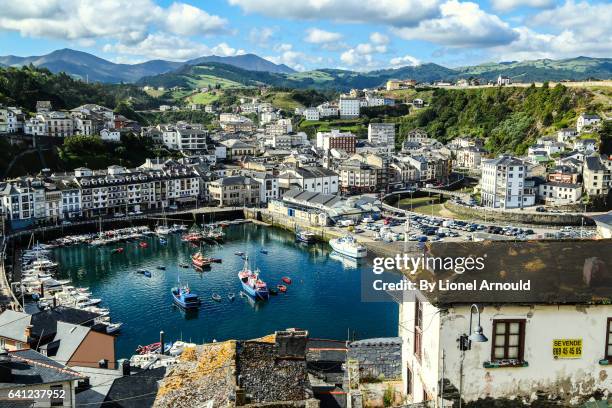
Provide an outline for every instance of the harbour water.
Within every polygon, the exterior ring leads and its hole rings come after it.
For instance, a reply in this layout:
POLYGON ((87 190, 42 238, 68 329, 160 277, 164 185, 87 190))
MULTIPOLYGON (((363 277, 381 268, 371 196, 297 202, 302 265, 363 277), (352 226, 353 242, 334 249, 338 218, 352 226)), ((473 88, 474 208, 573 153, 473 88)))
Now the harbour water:
POLYGON ((362 338, 397 335, 398 306, 394 303, 371 303, 361 301, 361 273, 363 268, 372 269, 367 260, 356 263, 331 253, 326 242, 308 246, 294 242, 293 234, 283 230, 250 224, 228 226, 225 241, 219 245, 201 244, 205 256, 223 259, 221 264, 213 264, 209 270, 200 273, 191 267, 190 256, 199 249, 181 241, 179 234, 169 235, 165 245, 155 236, 147 238, 148 248, 141 248, 137 242, 126 242, 110 246, 98 247, 83 245, 55 249, 55 257, 60 266, 59 277, 71 279, 74 286, 89 287, 94 297, 104 299, 100 306, 110 308, 112 321, 125 323, 115 345, 118 358, 131 356, 138 345, 159 341, 159 331, 163 329, 167 341, 181 339, 198 343, 231 338, 245 339, 259 337, 280 329, 295 327, 308 329, 312 337, 338 339, 346 339, 348 335, 362 338), (243 252, 249 255, 252 267, 261 269, 261 277, 271 288, 281 283, 281 277, 288 276, 293 280, 287 291, 271 297, 268 302, 253 302, 239 295, 241 287, 237 275, 244 262, 235 252, 243 252), (199 311, 186 313, 174 305, 169 291, 177 282, 177 276, 201 297, 203 303, 199 311), (151 271, 151 278, 138 273, 139 268, 151 271), (111 253, 112 249, 120 246, 126 249, 121 253, 111 253), (212 299, 214 292, 222 297, 220 303, 212 299), (232 303, 228 298, 231 292, 237 296, 232 303), (182 268, 179 264, 189 264, 190 268, 182 268), (156 269, 163 265, 165 270, 156 269))

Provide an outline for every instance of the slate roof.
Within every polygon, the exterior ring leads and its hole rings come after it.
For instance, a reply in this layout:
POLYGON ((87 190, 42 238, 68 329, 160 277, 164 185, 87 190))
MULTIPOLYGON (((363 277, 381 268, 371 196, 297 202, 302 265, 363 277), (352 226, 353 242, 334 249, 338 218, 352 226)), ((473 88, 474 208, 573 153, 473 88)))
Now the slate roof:
POLYGON ((612 227, 612 211, 609 212, 605 214, 603 214, 590 216, 590 218, 594 220, 597 224, 603 224, 609 226, 607 227, 612 227))
POLYGON ((598 156, 590 156, 585 158, 585 164, 588 169, 592 171, 604 171, 606 170, 598 156))
POLYGON ((108 408, 137 408, 153 406, 156 396, 158 388, 158 383, 164 376, 166 372, 166 367, 161 367, 153 369, 138 371, 129 376, 125 376, 115 379, 104 401, 103 407, 108 408))
POLYGON ((28 314, 7 309, 0 314, 0 336, 23 342, 26 342, 25 333, 26 328, 31 324, 31 315, 28 314))
POLYGON ((52 333, 56 333, 58 322, 63 322, 78 325, 89 326, 93 326, 93 320, 101 315, 100 314, 74 308, 63 306, 58 306, 58 307, 36 313, 32 315, 31 323, 33 326, 32 333, 34 336, 47 335, 52 333))
POLYGON ((13 378, 11 383, 0 383, 0 389, 4 389, 19 386, 54 383, 55 382, 78 380, 83 378, 83 376, 67 368, 63 365, 31 349, 20 350, 8 352, 9 360, 3 363, 10 365, 13 378))
POLYGON ((52 342, 45 345, 40 349, 47 349, 47 355, 53 357, 55 360, 63 362, 68 362, 82 343, 90 331, 91 329, 88 327, 61 322, 57 322, 57 328, 55 336, 52 342))

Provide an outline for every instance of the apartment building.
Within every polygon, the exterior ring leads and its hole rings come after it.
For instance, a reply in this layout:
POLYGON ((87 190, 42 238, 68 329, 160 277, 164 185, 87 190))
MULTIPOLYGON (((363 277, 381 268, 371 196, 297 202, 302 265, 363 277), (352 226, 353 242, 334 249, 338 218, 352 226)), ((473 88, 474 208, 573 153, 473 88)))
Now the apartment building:
POLYGON ((62 137, 60 138, 71 136, 74 134, 74 126, 73 119, 65 112, 52 111, 40 114, 37 115, 38 120, 44 124, 46 132, 45 136, 54 137, 62 137))
POLYGON ((326 152, 332 149, 339 149, 344 151, 349 154, 355 153, 356 149, 356 136, 350 132, 342 132, 337 129, 332 129, 331 132, 317 132, 316 139, 316 147, 325 151, 326 152))
POLYGON ((338 104, 339 110, 339 114, 341 118, 354 118, 359 117, 360 113, 360 99, 358 98, 344 97, 340 97, 338 104))
POLYGON ((261 187, 260 183, 249 177, 241 176, 226 177, 210 182, 208 186, 210 198, 212 202, 221 207, 228 206, 256 206, 260 204, 260 199, 261 195, 260 191, 261 187))
POLYGON ((303 112, 303 113, 305 120, 310 121, 318 121, 320 118, 319 110, 316 108, 306 108, 303 112))
POLYGON ((278 199, 280 197, 279 190, 279 182, 278 177, 272 174, 263 172, 256 172, 251 174, 251 178, 260 184, 260 196, 259 201, 261 204, 268 203, 272 200, 278 199))
POLYGON ((395 124, 391 123, 370 123, 368 126, 368 141, 373 144, 385 144, 395 146, 395 124))
POLYGON ((584 190, 587 195, 592 196, 606 196, 610 189, 612 169, 612 160, 604 156, 594 155, 584 158, 583 177, 584 190))
POLYGON ((481 197, 482 205, 494 208, 518 208, 531 206, 535 204, 535 192, 530 188, 526 186, 526 180, 528 169, 526 163, 519 159, 509 156, 501 156, 494 159, 482 161, 481 166, 482 177, 481 180, 481 197))
POLYGON ((0 133, 17 133, 23 131, 24 127, 24 120, 25 116, 20 108, 14 107, 6 107, 0 104, 0 133))
POLYGON ((481 163, 483 154, 485 153, 483 149, 475 146, 470 146, 461 148, 456 151, 456 166, 462 168, 472 169, 476 169, 480 168, 481 163))
POLYGON ((278 176, 279 184, 280 194, 295 188, 311 192, 327 194, 337 194, 339 190, 339 177, 337 173, 331 170, 325 168, 310 166, 305 167, 299 167, 288 169, 283 172, 278 176))
POLYGON ((582 192, 582 185, 580 184, 565 183, 559 182, 549 182, 538 185, 538 196, 545 204, 554 205, 559 205, 574 204, 579 202, 582 192))

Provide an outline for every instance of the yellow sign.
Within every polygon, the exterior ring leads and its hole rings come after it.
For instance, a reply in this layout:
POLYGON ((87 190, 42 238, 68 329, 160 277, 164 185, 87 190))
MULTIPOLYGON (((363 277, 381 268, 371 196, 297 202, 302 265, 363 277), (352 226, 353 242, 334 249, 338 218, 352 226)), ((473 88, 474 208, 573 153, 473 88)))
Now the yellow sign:
POLYGON ((554 339, 553 342, 553 357, 556 359, 573 359, 582 357, 582 339, 554 339))

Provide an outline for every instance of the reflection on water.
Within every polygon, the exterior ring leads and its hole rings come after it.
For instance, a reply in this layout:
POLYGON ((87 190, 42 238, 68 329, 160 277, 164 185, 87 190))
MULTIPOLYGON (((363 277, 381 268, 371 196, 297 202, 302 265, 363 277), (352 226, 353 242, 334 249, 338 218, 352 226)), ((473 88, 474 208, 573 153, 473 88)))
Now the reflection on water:
POLYGON ((110 308, 113 321, 125 323, 117 340, 117 356, 122 357, 130 355, 139 344, 147 344, 157 341, 160 329, 165 331, 167 340, 181 339, 198 342, 236 338, 256 338, 290 326, 308 329, 312 336, 340 339, 345 338, 348 329, 360 338, 397 335, 397 305, 392 303, 361 303, 361 271, 372 269, 368 261, 357 263, 340 255, 331 255, 327 244, 322 243, 309 246, 295 242, 290 232, 247 224, 228 228, 226 241, 220 245, 202 245, 205 256, 223 259, 221 264, 213 264, 209 270, 197 271, 192 268, 181 268, 180 264, 190 264, 190 256, 200 248, 181 242, 178 235, 169 236, 166 244, 161 244, 157 238, 147 238, 148 248, 140 248, 137 242, 128 242, 112 247, 70 247, 56 250, 56 257, 60 265, 60 274, 73 280, 74 285, 90 287, 94 297, 103 298, 102 306, 110 308), (243 265, 243 260, 234 252, 243 252, 249 255, 252 268, 259 268, 263 279, 273 288, 282 283, 281 278, 286 275, 293 280, 286 293, 279 293, 266 302, 255 302, 251 299, 240 297, 241 285, 236 275, 243 265), (179 279, 200 295, 203 304, 198 312, 186 312, 173 304, 170 290, 179 279), (112 254, 111 249, 122 245, 126 250, 120 254, 112 254), (135 272, 139 269, 147 269, 152 273, 150 278, 135 272), (220 302, 214 301, 211 297, 214 292, 222 297, 220 302), (236 295, 234 302, 227 299, 230 292, 236 295))

